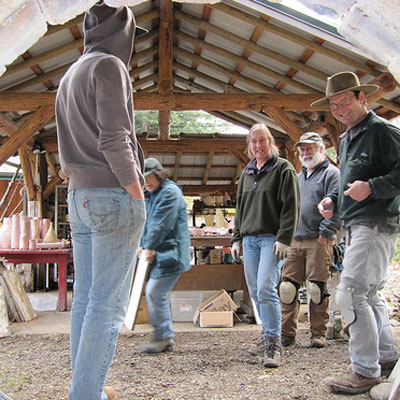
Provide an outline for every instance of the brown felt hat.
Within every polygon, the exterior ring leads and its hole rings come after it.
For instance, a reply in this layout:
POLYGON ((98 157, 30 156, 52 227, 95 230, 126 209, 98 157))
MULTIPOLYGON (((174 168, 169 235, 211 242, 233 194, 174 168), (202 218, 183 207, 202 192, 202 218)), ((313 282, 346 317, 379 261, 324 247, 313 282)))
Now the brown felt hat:
POLYGON ((347 91, 364 91, 366 95, 368 95, 378 90, 380 86, 374 85, 360 85, 357 75, 352 72, 347 71, 343 72, 337 73, 327 78, 326 95, 325 97, 311 104, 312 107, 329 107, 329 98, 347 91))

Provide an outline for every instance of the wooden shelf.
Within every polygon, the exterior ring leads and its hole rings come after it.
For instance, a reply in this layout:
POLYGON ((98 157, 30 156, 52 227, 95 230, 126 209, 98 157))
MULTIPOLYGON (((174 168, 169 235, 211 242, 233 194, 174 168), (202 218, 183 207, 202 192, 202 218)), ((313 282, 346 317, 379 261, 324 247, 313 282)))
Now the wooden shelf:
POLYGON ((243 290, 246 288, 243 265, 239 264, 205 264, 206 265, 193 265, 191 270, 181 275, 173 290, 219 290, 223 288, 228 291, 243 290))

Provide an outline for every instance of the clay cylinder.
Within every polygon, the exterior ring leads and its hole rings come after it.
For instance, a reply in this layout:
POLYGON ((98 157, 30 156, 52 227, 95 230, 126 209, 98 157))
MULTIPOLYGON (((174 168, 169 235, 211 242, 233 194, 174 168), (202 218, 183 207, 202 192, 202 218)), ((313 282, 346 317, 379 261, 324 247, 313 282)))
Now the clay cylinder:
POLYGON ((0 248, 3 249, 10 249, 11 247, 11 242, 12 226, 12 222, 11 218, 3 218, 3 222, 1 227, 0 228, 0 248))
POLYGON ((37 217, 35 217, 30 220, 31 235, 31 239, 41 239, 41 232, 39 224, 39 218, 37 217))
POLYGON ((18 249, 19 247, 20 226, 20 215, 13 215, 12 218, 12 224, 11 243, 11 248, 14 249, 18 249))
POLYGON ((28 249, 29 247, 30 233, 30 217, 26 216, 20 216, 20 230, 19 245, 19 249, 28 249))
POLYGON ((41 238, 44 239, 50 226, 50 219, 46 218, 44 218, 42 219, 41 234, 41 238))

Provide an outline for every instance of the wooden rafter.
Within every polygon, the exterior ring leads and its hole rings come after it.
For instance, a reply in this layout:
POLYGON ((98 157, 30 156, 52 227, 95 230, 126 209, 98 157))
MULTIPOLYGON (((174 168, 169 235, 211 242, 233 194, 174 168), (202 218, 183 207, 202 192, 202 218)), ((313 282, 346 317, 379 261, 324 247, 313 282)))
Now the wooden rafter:
POLYGON ((9 138, 3 143, 0 149, 0 165, 4 163, 11 156, 25 143, 40 129, 54 116, 54 105, 50 106, 40 106, 34 114, 9 138))

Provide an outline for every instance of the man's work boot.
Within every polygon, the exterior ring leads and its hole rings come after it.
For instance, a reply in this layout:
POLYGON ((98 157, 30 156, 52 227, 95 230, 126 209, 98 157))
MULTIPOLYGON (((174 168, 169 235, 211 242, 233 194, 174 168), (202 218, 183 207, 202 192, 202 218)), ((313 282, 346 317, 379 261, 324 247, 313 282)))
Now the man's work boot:
POLYGON ((281 360, 281 356, 283 352, 281 341, 281 337, 275 337, 269 336, 265 338, 266 343, 263 360, 263 366, 266 368, 275 368, 280 366, 281 360))
POLYGON ((335 392, 341 392, 345 393, 356 394, 366 392, 370 390, 374 386, 382 382, 382 377, 370 378, 366 377, 355 372, 351 372, 343 376, 338 376, 326 378, 323 383, 331 388, 335 392))
POLYGON ((296 338, 294 336, 282 335, 281 338, 281 342, 282 346, 287 347, 295 344, 296 338))
POLYGON ((117 398, 116 393, 113 387, 111 386, 104 386, 103 390, 107 397, 107 400, 116 400, 117 398))
POLYGON ((145 344, 140 347, 140 353, 154 354, 163 352, 172 351, 173 349, 173 339, 171 338, 167 338, 161 339, 153 338, 150 342, 145 344))
POLYGON ((256 346, 248 349, 248 353, 254 356, 263 356, 266 346, 266 342, 264 337, 260 342, 258 342, 256 346))
POLYGON ((322 335, 312 334, 311 339, 311 347, 314 348, 322 348, 327 346, 327 342, 326 337, 322 335))
POLYGON ((396 365, 398 361, 399 360, 392 360, 394 361, 380 362, 379 363, 381 367, 381 376, 389 377, 389 376, 396 365))

